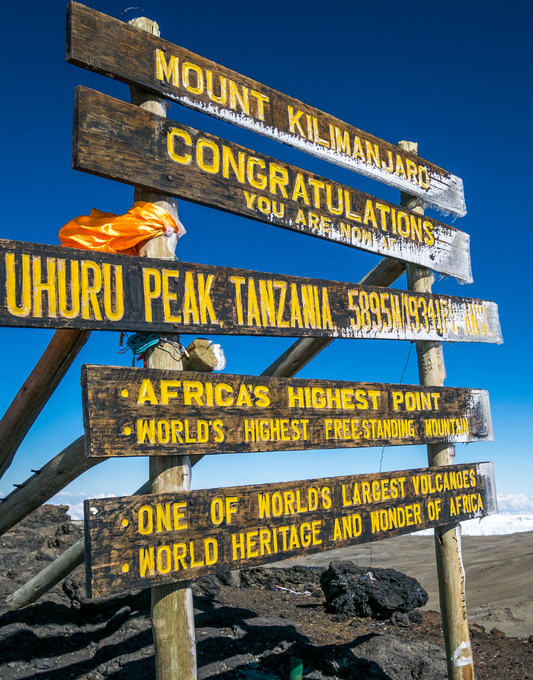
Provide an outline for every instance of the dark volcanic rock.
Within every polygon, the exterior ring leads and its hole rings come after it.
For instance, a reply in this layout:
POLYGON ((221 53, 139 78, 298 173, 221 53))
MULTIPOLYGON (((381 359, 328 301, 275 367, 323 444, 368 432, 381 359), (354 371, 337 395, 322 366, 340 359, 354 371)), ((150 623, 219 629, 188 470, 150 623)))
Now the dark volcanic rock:
MULTIPOLYGON (((86 613, 101 613, 105 615, 111 610, 115 610, 119 607, 129 606, 133 610, 142 610, 150 608, 150 589, 141 590, 122 595, 88 599, 85 593, 85 578, 82 572, 75 575, 69 575, 62 584, 62 590, 69 599, 73 609, 82 610, 86 613)), ((222 583, 217 575, 209 575, 194 580, 192 584, 193 596, 198 597, 215 598, 220 592, 222 583)))
POLYGON ((368 616, 378 619, 389 619, 394 612, 408 612, 427 603, 428 596, 416 579, 407 576, 393 569, 375 569, 371 572, 373 581, 368 570, 347 561, 335 561, 330 564, 329 569, 322 574, 320 582, 326 598, 326 610, 331 613, 357 617, 368 616))
POLYGON ((75 610, 79 610, 84 616, 92 616, 100 614, 103 616, 107 616, 125 607, 129 607, 132 611, 139 610, 149 610, 151 601, 151 592, 149 588, 130 592, 126 594, 115 596, 96 598, 87 598, 85 592, 85 574, 82 572, 76 572, 66 578, 62 585, 62 589, 65 595, 69 598, 71 607, 75 610))
POLYGON ((125 606, 115 613, 107 623, 105 627, 104 631, 106 635, 111 635, 119 629, 128 619, 131 613, 131 609, 129 606, 125 606))
POLYGON ((408 679, 417 680, 442 680, 448 678, 445 653, 444 649, 427 642, 401 640, 391 635, 370 635, 355 639, 355 646, 350 649, 354 656, 369 663, 366 675, 356 677, 361 680, 404 680, 408 679))
POLYGON ((68 506, 64 505, 43 505, 26 517, 17 525, 17 529, 35 529, 48 528, 53 525, 61 524, 65 522, 69 522, 70 518, 67 514, 68 506))
POLYGON ((274 627, 280 629, 285 629, 285 633, 289 639, 294 637, 293 630, 300 632, 303 626, 299 623, 295 622, 276 616, 271 616, 267 617, 255 617, 244 621, 247 627, 252 628, 270 628, 274 627))
POLYGON ((390 618, 390 624, 400 627, 411 627, 411 622, 408 615, 405 612, 394 612, 390 618))
POLYGON ((196 579, 192 581, 192 588, 194 596, 215 597, 220 593, 222 582, 217 575, 213 574, 196 579))
POLYGON ((274 674, 270 672, 265 671, 259 668, 254 668, 252 663, 240 671, 240 676, 245 680, 279 680, 279 676, 274 674))
POLYGON ((237 577, 238 572, 233 572, 230 570, 217 573, 217 577, 223 586, 224 585, 230 587, 235 587, 237 584, 238 575, 237 577))
MULTIPOLYGON (((43 569, 83 535, 82 522, 73 522, 67 514, 68 506, 43 505, 1 536, 0 563, 0 614, 7 610, 6 598, 43 569)), ((59 588, 55 588, 53 597, 57 600, 59 588)))
POLYGON ((256 568, 240 572, 240 580, 241 588, 258 588, 268 590, 275 590, 276 585, 298 592, 310 591, 318 596, 322 596, 320 581, 321 575, 327 570, 323 567, 311 566, 312 567, 298 566, 287 568, 256 568))
MULTIPOLYGON (((325 569, 281 568, 242 572, 243 588, 235 587, 239 571, 217 574, 215 579, 197 579, 194 603, 199 680, 281 680, 289 677, 292 656, 304 660, 303 680, 440 680, 446 678, 440 616, 434 612, 407 612, 411 627, 399 627, 339 612, 333 616, 326 613, 318 579, 325 569), (321 596, 300 597, 269 590, 277 584, 298 592, 316 590, 321 596)), ((81 536, 81 523, 69 521, 64 508, 45 507, 1 537, 0 559, 0 680, 155 680, 154 650, 150 613, 150 589, 90 601, 85 594, 85 575, 82 565, 36 603, 19 611, 10 611, 4 598, 45 566, 48 558, 59 554, 81 536)), ((496 634, 487 635, 481 625, 472 626, 473 648, 478 680, 524 680, 531 676, 532 643, 496 634)), ((396 582, 383 575, 398 573, 376 568, 374 586, 378 594, 382 585, 396 582)), ((395 620, 405 620, 406 612, 398 611, 395 620)), ((368 586, 367 601, 373 585, 363 578, 368 586)), ((355 576, 352 568, 343 575, 355 576)))
POLYGON ((422 614, 420 612, 414 611, 410 611, 408 614, 409 621, 412 623, 419 624, 423 623, 424 619, 422 614))

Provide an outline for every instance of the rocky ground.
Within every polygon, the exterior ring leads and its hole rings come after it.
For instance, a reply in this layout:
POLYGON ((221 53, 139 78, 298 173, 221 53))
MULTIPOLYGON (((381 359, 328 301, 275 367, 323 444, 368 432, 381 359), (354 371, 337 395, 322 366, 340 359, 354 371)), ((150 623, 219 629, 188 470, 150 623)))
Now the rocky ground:
MULTIPOLYGON (((228 574, 221 580, 207 579, 196 587, 195 604, 199 678, 223 680, 276 680, 289 677, 290 657, 303 659, 305 679, 314 680, 333 678, 356 680, 440 680, 446 676, 440 614, 428 611, 381 621, 326 611, 324 594, 320 587, 320 569, 295 569, 286 572, 262 570, 228 574), (309 595, 289 593, 309 591, 309 595)), ((82 567, 33 606, 14 613, 5 605, 5 598, 78 539, 82 533, 80 523, 70 522, 63 506, 45 506, 0 539, 0 676, 3 680, 27 679, 48 680, 84 679, 143 680, 154 678, 154 655, 149 615, 149 591, 106 600, 90 601, 85 598, 82 567)), ((533 677, 533 636, 527 640, 507 637, 496 629, 490 632, 477 625, 471 631, 477 680, 526 680, 533 677)))

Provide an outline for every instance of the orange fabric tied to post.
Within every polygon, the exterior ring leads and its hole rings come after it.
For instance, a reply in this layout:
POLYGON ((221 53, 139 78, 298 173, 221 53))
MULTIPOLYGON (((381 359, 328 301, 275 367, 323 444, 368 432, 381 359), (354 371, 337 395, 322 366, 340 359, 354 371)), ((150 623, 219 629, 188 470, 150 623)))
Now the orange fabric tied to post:
POLYGON ((105 213, 94 208, 89 216, 80 216, 68 222, 59 232, 59 237, 62 245, 75 248, 123 254, 138 255, 140 247, 147 241, 158 236, 166 235, 169 251, 174 255, 178 238, 187 232, 179 220, 177 222, 166 210, 152 203, 139 201, 134 203, 133 207, 124 215, 116 215, 112 213, 105 213))

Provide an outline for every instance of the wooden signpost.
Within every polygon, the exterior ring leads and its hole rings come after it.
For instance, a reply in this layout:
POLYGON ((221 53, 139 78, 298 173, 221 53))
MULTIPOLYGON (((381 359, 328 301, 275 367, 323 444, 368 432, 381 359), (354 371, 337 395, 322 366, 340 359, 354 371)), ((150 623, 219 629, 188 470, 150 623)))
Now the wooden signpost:
POLYGON ((429 205, 459 216, 466 214, 462 180, 439 167, 315 108, 171 43, 72 1, 68 7, 67 36, 67 60, 74 64, 158 94, 172 101, 253 131, 422 198, 429 205))
POLYGON ((0 326, 193 333, 300 337, 345 338, 501 343, 502 338, 496 303, 488 301, 414 292, 214 266, 84 251, 64 247, 0 240, 0 326))
MULTIPOLYGON (((484 390, 443 387, 442 341, 502 343, 497 307, 493 302, 432 294, 429 269, 471 282, 469 236, 422 213, 425 204, 459 216, 466 213, 461 179, 420 158, 411 142, 394 146, 303 103, 161 39, 157 25, 144 17, 135 21, 137 29, 73 2, 68 5, 67 60, 130 84, 133 106, 81 87, 77 90, 74 135, 74 168, 136 185, 136 199, 154 202, 178 217, 174 196, 390 258, 363 280, 388 286, 407 264, 409 291, 179 262, 168 258, 165 236, 142 245, 141 258, 0 240, 0 326, 93 330, 149 331, 160 333, 163 344, 180 334, 231 334, 299 337, 299 341, 265 372, 292 376, 334 338, 416 340, 422 386, 181 372, 162 345, 149 353, 147 370, 86 366, 82 373, 86 456, 95 461, 108 456, 150 455, 150 494, 85 502, 86 569, 89 596, 111 595, 150 585, 157 680, 196 680, 196 668, 191 578, 231 568, 243 568, 435 527, 441 606, 450 680, 474 680, 457 522, 497 512, 492 463, 452 466, 454 442, 489 441, 493 438, 488 395, 484 390), (190 492, 191 468, 204 454, 398 445, 428 443, 430 469, 190 492), (166 118, 166 104, 155 94, 272 138, 405 191, 400 207, 166 118)), ((78 563, 83 544, 79 542, 61 565, 52 565, 46 581, 30 583, 17 602, 28 602, 36 586, 42 593, 78 563)), ((48 463, 46 487, 55 489, 65 461, 80 470, 81 440, 74 443, 70 454, 48 463)), ((48 387, 37 380, 30 422, 49 395, 48 387)), ((18 404, 7 415, 22 422, 18 404)), ((20 438, 3 464, 8 465, 20 438)))
POLYGON ((356 248, 417 264, 467 283, 472 282, 468 235, 437 220, 416 213, 236 144, 176 122, 79 85, 75 99, 73 168, 97 175, 151 189, 259 221, 356 248))
POLYGON ((219 571, 254 567, 262 564, 378 540, 497 513, 497 506, 492 463, 476 463, 432 469, 423 469, 240 487, 212 489, 180 493, 85 500, 85 522, 87 590, 91 597, 107 596, 150 586, 194 578, 219 571))
POLYGON ((82 386, 86 455, 91 457, 165 455, 179 455, 194 446, 194 452, 212 454, 303 450, 452 442, 493 441, 488 393, 483 390, 446 387, 424 389, 419 386, 302 379, 288 379, 222 374, 217 375, 183 372, 178 377, 171 371, 89 365, 82 368, 82 386))

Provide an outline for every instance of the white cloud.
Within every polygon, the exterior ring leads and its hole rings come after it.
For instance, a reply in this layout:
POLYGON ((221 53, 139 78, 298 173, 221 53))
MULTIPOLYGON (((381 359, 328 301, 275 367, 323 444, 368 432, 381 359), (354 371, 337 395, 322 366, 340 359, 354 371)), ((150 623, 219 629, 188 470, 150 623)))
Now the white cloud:
POLYGON ((68 514, 70 515, 71 519, 76 520, 83 520, 84 516, 83 509, 83 501, 69 506, 68 514))
MULTIPOLYGON (((62 491, 52 498, 49 502, 51 504, 61 504, 68 505, 68 513, 73 520, 83 520, 84 516, 83 505, 83 501, 88 497, 85 492, 73 493, 62 491), (81 500, 77 502, 73 502, 73 500, 73 499, 81 498, 81 500)), ((102 494, 93 494, 89 497, 94 499, 101 498, 111 498, 117 496, 114 494, 102 494)))
POLYGON ((533 513, 533 496, 527 496, 524 494, 497 494, 498 504, 500 513, 510 513, 514 514, 525 513, 533 513))

